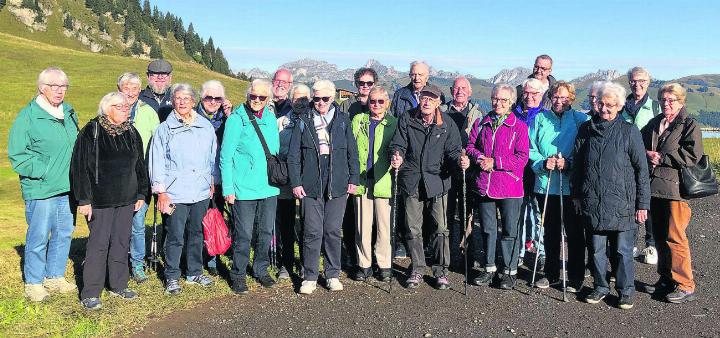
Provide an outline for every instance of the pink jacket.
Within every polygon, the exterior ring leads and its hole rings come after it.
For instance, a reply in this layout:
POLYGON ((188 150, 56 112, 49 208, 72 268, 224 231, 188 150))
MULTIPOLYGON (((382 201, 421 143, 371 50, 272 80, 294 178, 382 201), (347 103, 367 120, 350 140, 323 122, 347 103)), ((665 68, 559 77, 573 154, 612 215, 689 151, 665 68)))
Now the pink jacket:
POLYGON ((527 125, 517 118, 511 111, 501 125, 494 132, 492 128, 492 119, 489 114, 482 118, 475 121, 470 134, 467 146, 467 153, 472 163, 476 163, 481 155, 494 158, 494 169, 490 172, 480 171, 475 180, 476 186, 481 196, 486 196, 494 199, 515 198, 523 198, 523 172, 529 156, 529 138, 527 125))

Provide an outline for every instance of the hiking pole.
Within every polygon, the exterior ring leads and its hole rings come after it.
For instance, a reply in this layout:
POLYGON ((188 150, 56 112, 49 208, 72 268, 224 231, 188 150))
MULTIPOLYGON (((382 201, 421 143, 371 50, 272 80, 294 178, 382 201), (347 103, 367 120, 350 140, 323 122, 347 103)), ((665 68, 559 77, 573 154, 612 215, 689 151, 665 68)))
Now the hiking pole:
MULTIPOLYGON (((465 274, 464 287, 464 296, 468 297, 467 296, 468 272, 469 269, 468 266, 467 237, 467 233, 466 232, 463 249, 464 253, 464 270, 465 274)), ((468 215, 467 215, 466 186, 466 169, 462 169, 462 187, 463 209, 463 221, 467 221, 468 215)), ((462 148, 461 154, 461 158, 466 156, 466 150, 462 148)))
MULTIPOLYGON (((563 275, 563 301, 568 303, 567 292, 567 278, 569 277, 566 268, 566 264, 567 254, 565 250, 566 248, 566 236, 564 224, 564 216, 563 193, 563 184, 562 169, 559 169, 559 184, 560 190, 559 194, 560 198, 560 214, 561 236, 562 267, 563 275)), ((562 160, 562 154, 558 152, 558 158, 562 160)))
POLYGON ((151 243, 150 250, 150 255, 148 258, 152 266, 153 270, 157 271, 157 265, 158 261, 157 252, 157 199, 155 199, 153 206, 153 230, 151 243))
POLYGON ((392 284, 394 276, 393 270, 393 266, 395 255, 395 247, 396 243, 395 236, 396 221, 397 215, 397 206, 398 190, 397 181, 398 169, 395 169, 393 173, 393 187, 394 185, 393 194, 392 219, 390 232, 391 240, 391 247, 390 274, 391 274, 389 282, 389 293, 392 294, 392 284))
MULTIPOLYGON (((551 169, 549 172, 548 183, 546 189, 543 206, 543 212, 542 212, 539 226, 542 230, 544 226, 544 221, 547 210, 547 203, 549 194, 550 186, 552 175, 553 170, 551 169)), ((539 256, 539 244, 537 249, 536 249, 534 266, 533 269, 533 273, 531 283, 531 287, 534 287, 534 284, 536 275, 539 256)), ((539 237, 539 241, 542 241, 544 236, 544 229, 543 232, 543 236, 539 237)))

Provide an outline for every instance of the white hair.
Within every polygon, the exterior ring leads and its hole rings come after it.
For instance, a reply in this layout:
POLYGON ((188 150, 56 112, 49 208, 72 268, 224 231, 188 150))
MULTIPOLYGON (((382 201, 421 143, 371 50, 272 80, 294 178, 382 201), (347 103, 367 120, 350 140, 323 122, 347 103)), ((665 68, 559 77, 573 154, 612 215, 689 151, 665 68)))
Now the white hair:
POLYGON ((171 97, 174 99, 177 93, 182 93, 190 95, 195 102, 197 102, 197 94, 195 90, 190 84, 184 83, 177 83, 172 86, 170 90, 171 94, 171 97))
POLYGON ((64 71, 57 67, 48 67, 42 71, 39 75, 37 80, 37 84, 38 94, 41 92, 41 88, 49 83, 52 79, 56 77, 61 83, 59 84, 69 85, 69 80, 67 76, 64 71))
POLYGON ((336 88, 333 82, 332 82, 328 80, 319 80, 314 83, 312 87, 314 97, 315 92, 323 91, 327 91, 332 93, 333 97, 335 94, 336 88))
POLYGON ((99 116, 107 115, 106 114, 110 107, 112 105, 124 102, 127 102, 127 96, 120 92, 110 92, 103 97, 100 101, 97 114, 99 116))
POLYGON ((599 92, 600 89, 604 86, 609 83, 611 83, 610 81, 606 81, 598 80, 600 81, 595 81, 589 86, 588 87, 588 92, 590 93, 595 92, 599 92))
POLYGON ((117 85, 119 90, 124 84, 129 83, 136 84, 141 87, 142 83, 142 82, 138 74, 130 72, 125 72, 118 78, 117 85))
POLYGON ((613 96, 617 99, 617 103, 621 106, 624 106, 626 99, 626 91, 624 87, 618 84, 612 82, 608 82, 601 87, 597 97, 600 99, 604 97, 613 97, 613 96))
POLYGON ((246 95, 251 93, 253 89, 258 89, 265 92, 270 99, 272 99, 272 89, 271 91, 272 86, 271 82, 266 79, 254 79, 250 84, 248 87, 246 95))
POLYGON ((290 91, 290 93, 289 97, 292 99, 294 98, 296 93, 300 93, 309 98, 311 97, 311 91, 309 87, 307 85, 303 84, 295 84, 290 91))
POLYGON ((528 78, 522 82, 522 87, 524 90, 526 86, 539 91, 544 91, 545 89, 542 82, 540 80, 533 78, 528 78))
POLYGON ((637 66, 628 70, 627 74, 628 80, 629 82, 632 78, 632 74, 641 74, 646 76, 648 80, 652 79, 650 74, 646 69, 642 67, 637 66))
POLYGON ((202 84, 201 89, 201 97, 203 97, 208 93, 206 92, 212 89, 215 89, 221 92, 221 95, 224 99, 225 95, 225 89, 221 82, 217 80, 209 80, 202 84))
POLYGON ((421 60, 417 60, 410 63, 410 69, 411 71, 413 67, 420 65, 424 65, 429 71, 430 67, 429 64, 425 61, 421 60))
POLYGON ((514 87, 509 84, 505 83, 501 83, 494 86, 491 92, 491 97, 501 90, 504 90, 509 92, 511 97, 510 98, 510 102, 511 104, 516 102, 517 97, 517 93, 515 87, 514 87))

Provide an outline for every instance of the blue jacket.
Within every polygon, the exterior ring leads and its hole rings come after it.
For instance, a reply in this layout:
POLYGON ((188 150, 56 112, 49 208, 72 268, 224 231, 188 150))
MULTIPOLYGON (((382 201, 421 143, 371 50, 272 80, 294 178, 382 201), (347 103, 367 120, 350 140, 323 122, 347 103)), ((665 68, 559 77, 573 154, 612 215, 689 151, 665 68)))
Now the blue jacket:
MULTIPOLYGON (((397 90, 394 94, 392 99, 392 103, 390 107, 391 112, 394 116, 399 118, 401 115, 418 106, 419 102, 415 98, 412 83, 409 83, 408 85, 397 90)), ((443 93, 441 96, 441 102, 443 105, 446 101, 443 93)))
MULTIPOLYGON (((220 170, 222 177, 222 190, 224 196, 233 195, 239 200, 256 200, 279 195, 279 189, 269 184, 267 169, 267 161, 262 144, 247 113, 246 107, 244 104, 237 107, 227 120, 220 155, 220 170)), ((279 136, 277 126, 277 119, 269 108, 265 107, 262 113, 262 118, 258 119, 253 115, 262 133, 271 154, 277 155, 279 148, 279 136)))
MULTIPOLYGON (((563 195, 570 195, 569 179, 572 168, 572 153, 577 133, 581 124, 589 119, 588 115, 571 109, 562 113, 562 117, 558 117, 554 112, 545 110, 536 115, 529 129, 530 144, 529 161, 535 174, 534 192, 544 194, 546 190, 550 172, 544 166, 545 159, 560 152, 566 160, 567 169, 562 172, 563 186, 563 195)), ((554 195, 559 195, 558 172, 554 171, 549 194, 554 195)))
POLYGON ((216 156, 217 142, 214 128, 208 120, 200 116, 196 116, 192 125, 186 126, 180 122, 173 111, 164 122, 160 124, 156 130, 151 142, 149 158, 150 176, 153 193, 167 192, 170 196, 173 203, 193 203, 210 198, 210 187, 214 182, 214 177, 217 177, 216 156))

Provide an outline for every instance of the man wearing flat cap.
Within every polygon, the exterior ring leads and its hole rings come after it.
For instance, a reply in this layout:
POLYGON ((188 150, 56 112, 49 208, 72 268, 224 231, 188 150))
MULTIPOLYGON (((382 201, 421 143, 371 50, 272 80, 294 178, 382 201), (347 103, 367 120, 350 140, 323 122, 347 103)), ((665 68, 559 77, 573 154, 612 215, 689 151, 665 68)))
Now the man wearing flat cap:
POLYGON ((139 99, 151 106, 158 115, 160 122, 164 121, 173 109, 172 104, 172 100, 170 92, 170 87, 172 83, 172 65, 167 61, 163 59, 158 59, 149 63, 147 69, 148 86, 140 94, 139 99))
POLYGON ((461 140, 458 128, 450 117, 439 109, 441 102, 441 90, 433 85, 426 85, 419 93, 419 105, 406 113, 399 116, 397 130, 390 144, 390 158, 392 167, 397 170, 399 198, 405 202, 405 235, 412 260, 412 270, 406 284, 408 288, 417 288, 422 281, 426 267, 423 246, 423 216, 425 210, 433 220, 424 226, 432 226, 431 249, 433 253, 432 271, 435 278, 436 289, 449 289, 449 281, 447 276, 450 260, 448 231, 446 213, 448 192, 451 186, 451 171, 469 167, 468 156, 461 156, 461 140))

